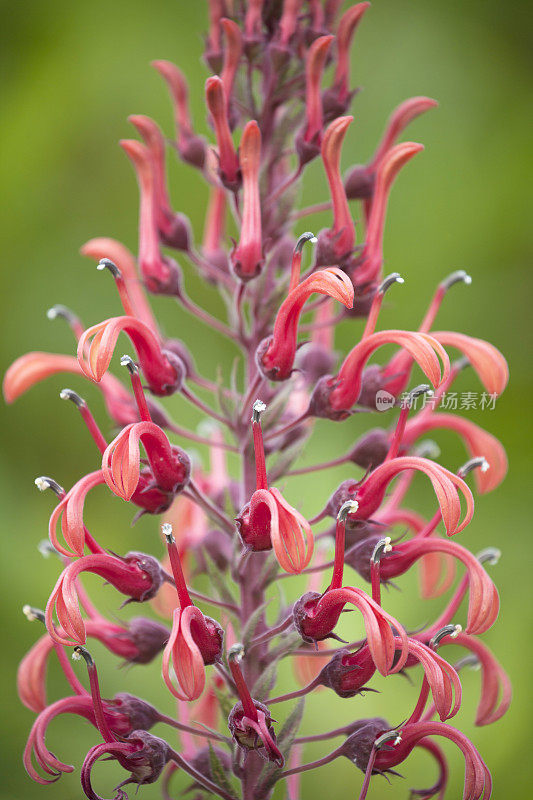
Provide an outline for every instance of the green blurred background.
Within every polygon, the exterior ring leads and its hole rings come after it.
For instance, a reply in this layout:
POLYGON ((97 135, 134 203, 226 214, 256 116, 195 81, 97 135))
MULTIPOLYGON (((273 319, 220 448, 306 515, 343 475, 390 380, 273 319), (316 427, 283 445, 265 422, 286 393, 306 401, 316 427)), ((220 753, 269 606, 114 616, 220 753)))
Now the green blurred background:
MULTIPOLYGON (((466 412, 501 438, 509 452, 511 468, 503 488, 479 500, 475 520, 460 540, 474 551, 493 544, 504 551, 499 565, 490 569, 503 595, 499 623, 484 636, 512 677, 516 701, 507 716, 493 726, 475 729, 472 722, 479 693, 479 673, 463 674, 465 702, 455 722, 474 740, 494 773, 496 798, 528 797, 529 784, 531 633, 528 612, 530 597, 530 451, 531 446, 530 289, 530 132, 526 125, 532 100, 526 3, 489 0, 433 2, 425 0, 376 0, 358 32, 353 58, 354 83, 364 88, 354 105, 356 119, 345 146, 344 166, 367 159, 392 107, 409 96, 425 93, 438 99, 441 106, 410 126, 408 137, 426 144, 426 151, 409 165, 393 190, 385 243, 386 269, 402 272, 406 284, 393 290, 380 323, 388 327, 415 327, 438 280, 455 268, 466 268, 474 278, 472 287, 456 287, 445 302, 437 325, 490 339, 510 359, 511 384, 492 412, 466 412)), ((206 71, 200 62, 205 2, 117 0, 34 2, 2 5, 4 14, 2 160, 3 212, 1 348, 2 372, 14 358, 33 348, 73 353, 73 342, 63 322, 47 322, 44 311, 58 301, 74 308, 88 325, 120 312, 112 281, 79 256, 78 247, 91 236, 111 235, 136 248, 137 190, 133 172, 116 140, 134 135, 125 118, 130 113, 149 113, 172 135, 172 115, 165 87, 148 62, 156 57, 174 60, 190 77, 192 107, 199 130, 206 131, 202 89, 206 71)), ((25 603, 43 606, 59 570, 57 562, 41 558, 35 544, 46 535, 52 497, 40 495, 32 484, 35 475, 50 474, 67 487, 98 462, 74 408, 58 401, 58 390, 66 384, 85 392, 103 426, 106 422, 98 393, 77 379, 59 377, 41 385, 2 413, 1 500, 2 521, 1 554, 3 607, 2 677, 4 721, 0 791, 1 800, 81 797, 77 773, 48 788, 33 785, 23 771, 20 756, 33 717, 18 701, 14 687, 16 664, 41 631, 26 622, 19 609, 25 603)), ((322 691, 307 704, 304 730, 313 733, 362 716, 384 715, 394 724, 407 716, 418 691, 399 676, 379 684, 382 693, 342 702, 322 691)), ((131 510, 101 489, 87 504, 88 526, 110 549, 158 551, 156 519, 146 518, 130 529, 131 510)), ((168 299, 154 301, 165 330, 193 344, 199 370, 213 379, 219 364, 229 371, 232 349, 201 328, 168 299)), ((105 695, 127 689, 170 711, 171 705, 159 678, 159 664, 118 672, 108 655, 95 645, 105 695)), ((304 777, 302 797, 357 797, 362 775, 344 759, 304 777)), ((193 171, 169 157, 174 207, 188 214, 200 236, 207 192, 193 171)), ((342 452, 362 428, 382 422, 357 417, 341 425, 321 422, 304 458, 309 462, 342 452)), ((91 728, 76 717, 55 721, 48 742, 62 759, 78 765, 89 746, 98 740, 91 728)), ((311 516, 342 478, 358 473, 348 467, 287 485, 287 497, 311 516)), ((390 786, 375 778, 369 798, 407 798, 409 786, 430 785, 435 773, 425 755, 413 755, 390 786)), ((404 593, 387 596, 388 607, 408 626, 421 625, 442 607, 443 599, 429 603, 416 599, 416 575, 399 580, 404 593)), ((305 205, 325 199, 324 179, 318 161, 311 166, 304 190, 305 205)), ((189 293, 216 313, 219 308, 215 292, 202 286, 184 263, 189 293)), ((86 581, 106 613, 117 613, 118 596, 95 579, 86 581)), ((462 795, 463 765, 459 752, 446 745, 453 766, 448 798, 462 795)), ((456 468, 465 458, 456 439, 439 436, 445 465, 456 468)), ((361 322, 343 322, 336 345, 345 352, 359 337, 361 322)), ((96 770, 96 786, 103 792, 124 774, 107 764, 96 770)), ((199 418, 178 399, 169 403, 180 420, 195 425, 199 418)), ((415 487, 421 510, 432 511, 431 492, 421 480, 415 487)), ((54 664, 49 677, 49 695, 56 699, 64 688, 54 664)), ((480 391, 473 374, 464 374, 460 388, 480 391)), ((143 798, 159 797, 158 786, 140 789, 143 798)), ((327 750, 316 744, 306 751, 314 759, 327 750)), ((282 582, 291 599, 303 588, 282 582)), ((311 221, 318 228, 329 224, 326 214, 311 221)), ((174 794, 188 783, 177 777, 174 794)), ((288 703, 276 715, 281 721, 288 712, 288 703)), ((461 651, 448 649, 451 660, 461 651)))

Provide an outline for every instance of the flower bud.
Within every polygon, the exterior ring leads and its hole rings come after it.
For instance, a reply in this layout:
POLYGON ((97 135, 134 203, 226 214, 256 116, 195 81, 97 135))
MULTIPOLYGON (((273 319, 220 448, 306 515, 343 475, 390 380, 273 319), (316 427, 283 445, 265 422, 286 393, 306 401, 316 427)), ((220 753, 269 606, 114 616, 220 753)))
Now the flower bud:
POLYGON ((389 438, 387 433, 384 429, 376 428, 369 431, 363 436, 358 441, 348 456, 348 460, 356 464, 364 469, 372 469, 382 463, 387 455, 389 448, 389 438))

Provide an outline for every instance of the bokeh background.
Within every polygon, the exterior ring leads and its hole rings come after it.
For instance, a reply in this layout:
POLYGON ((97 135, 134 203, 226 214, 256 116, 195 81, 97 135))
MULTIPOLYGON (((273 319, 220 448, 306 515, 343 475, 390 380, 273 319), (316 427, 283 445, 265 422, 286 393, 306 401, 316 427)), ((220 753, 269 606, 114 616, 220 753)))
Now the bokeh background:
MULTIPOLYGON (((474 278, 472 287, 457 286, 444 303, 438 325, 492 340, 509 358, 512 380, 494 411, 464 412, 499 436, 508 449, 511 469, 503 487, 478 501, 475 520, 460 540, 475 552, 491 544, 502 549, 502 559, 491 571, 503 595, 500 620, 484 637, 512 676, 516 701, 505 718, 493 726, 475 729, 472 721, 479 694, 479 673, 464 673, 464 704, 456 722, 475 742, 494 774, 496 799, 528 796, 531 703, 530 546, 531 381, 530 242, 531 135, 526 122, 531 112, 531 70, 526 3, 489 0, 435 2, 424 0, 376 0, 358 32, 353 54, 354 83, 364 87, 354 104, 356 118, 343 153, 345 166, 367 159, 391 109, 408 96, 425 93, 438 99, 441 106, 411 125, 407 136, 426 145, 426 151, 406 168, 392 194, 385 248, 387 271, 399 270, 407 282, 391 292, 381 322, 388 327, 415 327, 438 280, 455 268, 466 268, 474 278)), ((112 281, 77 253, 81 244, 94 235, 110 235, 136 247, 137 190, 133 172, 116 141, 134 134, 125 119, 129 113, 149 113, 172 135, 172 114, 164 85, 149 63, 154 57, 174 60, 189 74, 192 108, 199 130, 206 132, 202 87, 207 72, 200 61, 207 4, 162 0, 94 0, 90 3, 34 2, 3 5, 4 19, 2 124, 0 128, 3 191, 2 302, 0 345, 2 372, 13 359, 31 348, 73 353, 71 335, 62 322, 47 322, 45 310, 59 301, 75 309, 88 325, 120 312, 112 281)), ((2 800, 33 798, 73 799, 81 796, 77 773, 48 788, 35 787, 25 775, 19 759, 33 717, 18 701, 15 690, 15 665, 41 632, 21 615, 23 603, 43 606, 59 571, 57 561, 43 559, 35 546, 45 535, 53 497, 39 495, 32 482, 36 474, 50 474, 67 487, 98 463, 74 408, 57 400, 64 377, 41 385, 9 408, 1 407, 3 443, 0 466, 2 629, 2 730, 0 793, 2 800)), ((305 731, 314 733, 363 716, 384 715, 394 724, 407 716, 418 691, 400 676, 372 684, 383 692, 342 702, 323 691, 306 704, 305 731)), ((156 519, 146 518, 131 529, 129 508, 102 490, 86 504, 89 526, 99 539, 120 552, 137 549, 158 550, 156 519)), ((192 343, 199 370, 214 379, 219 364, 227 374, 234 351, 191 319, 170 299, 153 301, 165 330, 192 343)), ((94 646, 105 694, 132 690, 170 712, 171 705, 159 678, 159 664, 119 671, 104 651, 94 646)), ((302 797, 357 797, 363 776, 344 759, 304 777, 302 797)), ((169 157, 174 207, 187 213, 200 237, 207 193, 195 172, 169 157)), ((341 425, 321 422, 304 458, 308 463, 343 452, 359 431, 377 422, 359 416, 341 425)), ((50 747, 65 760, 78 765, 95 738, 93 729, 75 717, 56 721, 50 731, 50 747)), ((358 474, 348 466, 313 479, 287 482, 287 497, 311 516, 342 478, 358 474)), ((375 778, 369 798, 407 798, 410 786, 429 786, 435 774, 425 755, 413 755, 393 784, 375 778)), ((399 580, 402 591, 388 596, 389 609, 414 628, 442 608, 443 599, 430 603, 417 600, 415 575, 399 580)), ((190 265, 183 264, 190 295, 216 313, 219 309, 216 295, 197 280, 190 265)), ((325 199, 325 183, 318 160, 309 170, 302 201, 307 204, 325 199)), ((463 765, 459 752, 446 745, 451 761, 450 799, 462 795, 463 765)), ((465 457, 454 437, 439 436, 443 464, 456 468, 465 457)), ((340 325, 336 346, 344 352, 358 339, 362 324, 354 320, 340 325)), ((105 613, 118 613, 118 596, 88 581, 105 613)), ((97 788, 109 790, 123 775, 108 764, 96 770, 97 788)), ((200 419, 177 399, 169 402, 178 418, 194 426, 200 419)), ((431 512, 431 493, 423 482, 414 485, 421 509, 431 512)), ((49 678, 50 697, 60 697, 63 685, 54 665, 49 678)), ((98 392, 84 386, 98 419, 105 424, 98 392)), ((464 373, 459 389, 480 391, 473 375, 464 373)), ((142 787, 139 797, 159 797, 158 787, 142 787)), ((296 597, 303 587, 283 582, 288 597, 296 597)), ((314 759, 327 750, 316 744, 306 751, 314 759)), ((313 228, 328 225, 327 214, 312 220, 313 228)), ((288 663, 281 672, 286 685, 292 684, 288 663)), ((66 384, 82 390, 82 382, 69 378, 66 384)), ((188 783, 177 777, 174 795, 188 783)), ((289 711, 288 703, 276 715, 281 721, 289 711)))

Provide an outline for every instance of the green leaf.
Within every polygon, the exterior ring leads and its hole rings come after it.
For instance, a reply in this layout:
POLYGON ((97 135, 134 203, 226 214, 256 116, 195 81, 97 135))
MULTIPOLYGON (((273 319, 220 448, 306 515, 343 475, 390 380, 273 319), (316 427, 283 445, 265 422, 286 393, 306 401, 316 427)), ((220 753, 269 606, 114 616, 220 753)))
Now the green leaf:
POLYGON ((208 553, 204 551, 204 555, 207 575, 213 586, 216 590, 221 600, 227 603, 234 605, 239 606, 239 603, 233 595, 228 586, 227 577, 222 573, 220 571, 208 553))
POLYGON ((274 660, 261 674, 255 683, 251 691, 252 696, 260 701, 264 700, 275 685, 277 676, 277 664, 274 660))
POLYGON ((255 633, 257 627, 266 608, 271 601, 266 601, 253 611, 246 623, 242 632, 242 642, 246 651, 255 633))
POLYGON ((210 741, 209 743, 209 760, 212 779, 219 786, 225 790, 228 794, 232 795, 236 794, 234 789, 228 780, 225 768, 224 767, 210 741))
POLYGON ((289 751, 296 734, 299 729, 302 720, 305 704, 305 699, 303 696, 294 707, 290 714, 285 721, 277 736, 278 744, 284 755, 289 751))

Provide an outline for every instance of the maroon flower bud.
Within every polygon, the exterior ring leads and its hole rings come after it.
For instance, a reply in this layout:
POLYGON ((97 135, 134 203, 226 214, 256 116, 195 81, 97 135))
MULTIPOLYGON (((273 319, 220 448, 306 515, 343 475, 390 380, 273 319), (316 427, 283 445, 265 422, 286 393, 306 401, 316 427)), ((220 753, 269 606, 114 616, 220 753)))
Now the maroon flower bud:
MULTIPOLYGON (((128 622, 128 631, 138 651, 138 655, 128 660, 132 663, 143 664, 150 663, 163 649, 167 642, 170 634, 169 629, 162 624, 153 620, 142 617, 135 617, 128 622)), ((135 727, 147 727, 140 724, 135 727)))
POLYGON ((196 551, 199 571, 206 571, 206 566, 204 553, 207 553, 219 570, 225 571, 231 561, 233 553, 233 542, 227 534, 219 530, 211 529, 207 533, 199 543, 196 551))
POLYGON ((160 714, 154 707, 145 701, 135 696, 128 693, 117 693, 112 701, 107 701, 109 705, 113 706, 118 712, 129 719, 131 726, 131 731, 136 731, 140 729, 147 731, 160 720, 160 714))
POLYGON ((347 198, 351 200, 364 199, 370 199, 373 194, 375 179, 375 174, 370 171, 365 166, 357 165, 349 170, 344 177, 344 186, 347 198))
POLYGON ((336 356, 333 351, 319 344, 305 343, 298 349, 295 361, 295 369, 301 371, 306 381, 309 385, 313 385, 323 376, 331 373, 336 363, 336 356))
POLYGON ((376 740, 382 733, 390 729, 390 725, 382 718, 371 718, 364 720, 360 720, 358 729, 348 737, 342 746, 342 754, 363 771, 365 771, 376 740))
MULTIPOLYGON (((348 479, 343 481, 330 497, 326 505, 325 511, 327 516, 336 519, 342 506, 347 502, 355 499, 359 482, 352 479, 348 479)), ((351 519, 348 515, 347 522, 351 519)))
POLYGON ((276 738, 272 723, 272 718, 267 706, 256 700, 252 700, 255 711, 256 720, 245 711, 241 700, 232 708, 228 718, 228 727, 236 743, 245 751, 256 750, 268 760, 273 761, 279 767, 283 767, 284 759, 276 744, 276 738))
POLYGON ((373 535, 357 543, 346 550, 344 562, 358 573, 367 582, 371 582, 371 561, 372 555, 377 544, 383 537, 382 535, 373 535))
POLYGON ((387 455, 389 448, 389 437, 386 431, 380 428, 369 430, 363 437, 362 436, 348 455, 348 460, 351 461, 364 469, 372 469, 382 463, 387 455))
POLYGON ((348 650, 343 649, 336 653, 322 669, 318 679, 320 684, 330 688, 338 695, 343 698, 350 698, 364 691, 371 691, 364 684, 374 676, 376 668, 368 645, 364 645, 357 651, 351 654, 348 650))
POLYGON ((217 776, 212 773, 212 766, 211 753, 213 752, 225 771, 229 773, 232 767, 232 761, 228 752, 217 747, 203 747, 195 753, 190 762, 195 769, 204 776, 217 783, 217 776))

